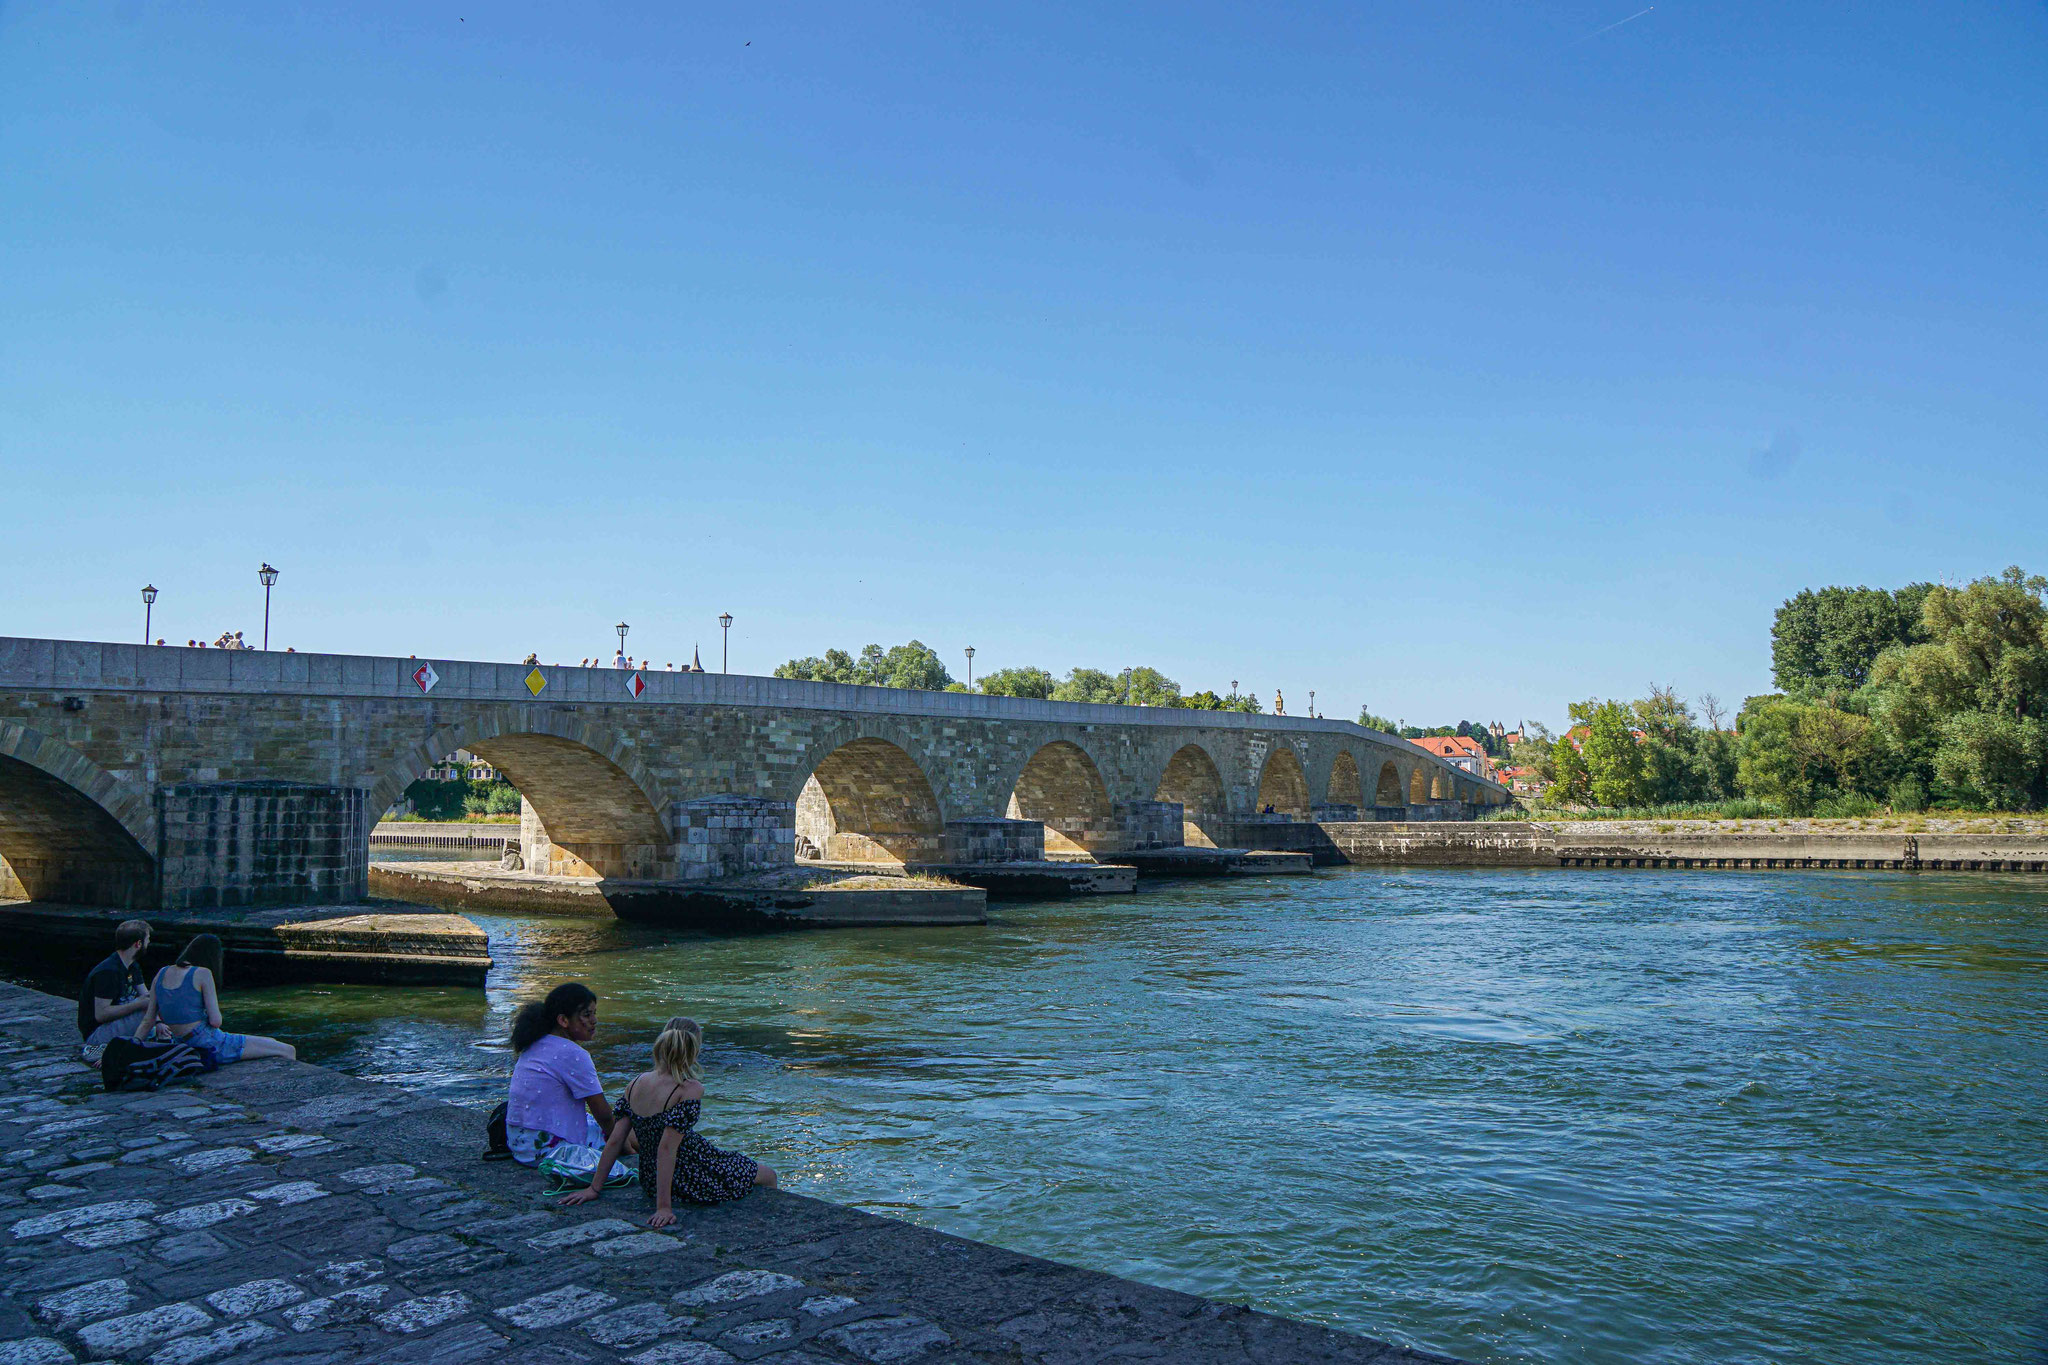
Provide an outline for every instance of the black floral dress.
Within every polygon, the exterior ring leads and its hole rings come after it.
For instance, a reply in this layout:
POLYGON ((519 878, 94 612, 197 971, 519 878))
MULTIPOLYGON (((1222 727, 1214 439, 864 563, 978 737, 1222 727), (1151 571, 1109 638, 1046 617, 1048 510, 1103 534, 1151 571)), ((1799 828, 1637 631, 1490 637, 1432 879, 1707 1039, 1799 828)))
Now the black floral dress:
POLYGON ((653 1115, 641 1115, 632 1109, 625 1094, 621 1094, 614 1112, 630 1122, 638 1143, 640 1184, 650 1201, 655 1197, 659 1146, 664 1130, 672 1127, 683 1134, 676 1155, 671 1190, 672 1198, 695 1203, 714 1203, 745 1196, 754 1186, 759 1163, 746 1155, 720 1151, 694 1130, 701 1113, 701 1100, 682 1100, 653 1115))

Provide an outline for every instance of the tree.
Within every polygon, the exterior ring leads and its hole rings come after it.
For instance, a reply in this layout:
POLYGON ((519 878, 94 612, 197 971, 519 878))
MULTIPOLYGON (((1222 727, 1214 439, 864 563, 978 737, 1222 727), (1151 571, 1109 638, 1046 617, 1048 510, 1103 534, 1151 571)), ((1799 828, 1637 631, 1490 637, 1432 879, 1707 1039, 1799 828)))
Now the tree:
POLYGON ((775 677, 848 684, 859 682, 854 658, 844 650, 828 649, 823 657, 814 656, 788 661, 774 670, 775 677))
POLYGON ((1126 704, 1166 707, 1178 706, 1181 695, 1180 685, 1154 668, 1140 666, 1126 670, 1126 704))
POLYGON ((1095 669, 1077 667, 1071 670, 1067 678, 1058 684, 1051 694, 1051 700, 1113 704, 1121 698, 1123 691, 1121 679, 1117 676, 1095 669))
POLYGON ((986 694, 1042 700, 1050 698, 1057 684, 1052 674, 1045 669, 1032 666, 1018 666, 995 671, 985 676, 980 682, 980 690, 986 694))
POLYGON ((829 649, 824 656, 791 660, 775 668, 775 677, 871 686, 885 686, 921 690, 944 691, 953 680, 935 652, 915 639, 886 651, 876 643, 864 647, 857 659, 843 650, 829 649))
POLYGON ((1881 589, 1836 587, 1803 590, 1780 606, 1772 627, 1773 674, 1776 685, 1790 695, 1832 689, 1851 691, 1866 684, 1876 659, 1887 649, 1913 644, 1921 638, 1921 606, 1930 585, 1914 584, 1893 593, 1881 589))
POLYGON ((1880 757, 1871 719, 1825 702, 1805 702, 1780 696, 1752 698, 1737 721, 1741 736, 1737 771, 1743 791, 1755 798, 1777 802, 1791 814, 1804 814, 1826 797, 1849 794, 1875 795, 1875 760, 1880 757))
POLYGON ((1581 752, 1589 775, 1590 797, 1597 805, 1621 807, 1642 804, 1645 798, 1645 757, 1633 731, 1631 709, 1622 703, 1609 700, 1595 706, 1588 703, 1582 716, 1578 707, 1573 708, 1574 717, 1587 725, 1589 731, 1581 752))
POLYGON ((1550 794, 1553 800, 1560 804, 1580 804, 1590 800, 1590 775, 1586 761, 1567 735, 1555 741, 1549 775, 1552 783, 1550 794))
POLYGON ((1996 578, 1979 579, 1960 590, 1937 586, 1923 594, 1921 629, 1926 642, 1887 653, 1879 660, 1871 689, 1875 708, 1897 752, 1901 780, 1933 781, 1953 799, 1992 807, 2035 808, 2048 799, 2048 615, 2043 599, 2048 581, 2012 567, 1996 578))
POLYGON ((1396 721, 1373 714, 1368 706, 1362 706, 1357 723, 1362 727, 1390 734, 1395 732, 1397 725, 1396 721))

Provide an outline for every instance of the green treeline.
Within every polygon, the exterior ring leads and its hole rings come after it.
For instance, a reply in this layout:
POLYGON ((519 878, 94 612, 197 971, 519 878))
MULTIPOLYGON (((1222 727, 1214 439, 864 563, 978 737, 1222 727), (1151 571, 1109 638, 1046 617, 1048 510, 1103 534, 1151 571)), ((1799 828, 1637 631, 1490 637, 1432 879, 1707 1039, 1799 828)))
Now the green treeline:
POLYGON ((427 820, 461 820, 468 816, 497 815, 518 815, 520 811, 520 794, 510 783, 503 781, 473 781, 459 778, 451 780, 420 779, 408 785, 404 794, 416 815, 427 820))
MULTIPOLYGON (((1262 710, 1254 695, 1219 696, 1211 690, 1184 695, 1179 684, 1156 669, 1139 666, 1112 673, 1090 668, 1074 668, 1063 681, 1041 667, 1021 666, 996 670, 978 679, 975 690, 984 694, 1040 699, 1252 712, 1262 710)), ((887 649, 872 643, 855 655, 833 648, 823 655, 791 660, 775 668, 775 677, 918 690, 966 691, 964 684, 955 681, 935 652, 918 640, 887 649)))
POLYGON ((1703 698, 1706 726, 1667 689, 1635 702, 1589 700, 1570 707, 1573 726, 1566 739, 1540 735, 1514 755, 1553 783, 1548 800, 1561 804, 1637 806, 1749 798, 1790 814, 1850 815, 1935 808, 2035 810, 2048 801, 2048 580, 2014 568, 1960 588, 1917 583, 1894 591, 1838 587, 1803 591, 1779 608, 1772 630, 1775 693, 1748 698, 1727 731, 1714 698, 1703 698))

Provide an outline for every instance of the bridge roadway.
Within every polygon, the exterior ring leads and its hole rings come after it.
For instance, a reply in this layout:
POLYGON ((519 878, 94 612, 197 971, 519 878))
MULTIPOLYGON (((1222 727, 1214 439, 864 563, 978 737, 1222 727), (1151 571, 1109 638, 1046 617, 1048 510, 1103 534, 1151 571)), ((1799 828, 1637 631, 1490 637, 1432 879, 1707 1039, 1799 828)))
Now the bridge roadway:
POLYGON ((1028 700, 721 675, 459 661, 160 647, 0 637, 0 895, 153 911, 272 904, 347 904, 366 895, 370 830, 410 783, 459 747, 492 762, 526 797, 528 870, 555 874, 706 882, 789 867, 798 848, 828 859, 968 864, 1089 857, 1213 842, 1209 834, 1268 806, 1297 820, 1462 818, 1508 793, 1394 737, 1337 720, 1028 700))

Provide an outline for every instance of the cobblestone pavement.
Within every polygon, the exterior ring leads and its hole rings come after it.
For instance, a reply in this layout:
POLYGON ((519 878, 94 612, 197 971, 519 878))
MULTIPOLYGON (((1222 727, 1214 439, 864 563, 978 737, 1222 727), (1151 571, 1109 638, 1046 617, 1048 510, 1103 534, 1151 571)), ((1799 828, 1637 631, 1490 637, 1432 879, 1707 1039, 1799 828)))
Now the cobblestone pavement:
POLYGON ((796 1195, 764 1192, 707 1210, 680 1205, 674 1229, 651 1233, 637 1187, 569 1211, 541 1199, 532 1172, 477 1160, 482 1124, 474 1113, 306 1065, 250 1062, 154 1093, 107 1095, 77 1059, 71 1002, 0 984, 0 1365, 119 1361, 164 1365, 240 1362, 545 1365, 618 1360, 644 1365, 1050 1362, 1167 1358, 1193 1365, 1213 1361, 1442 1362, 1377 1342, 1028 1257, 796 1195))

